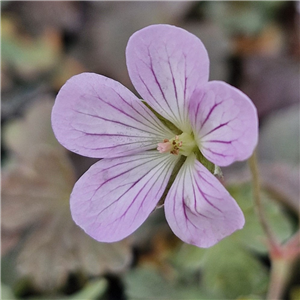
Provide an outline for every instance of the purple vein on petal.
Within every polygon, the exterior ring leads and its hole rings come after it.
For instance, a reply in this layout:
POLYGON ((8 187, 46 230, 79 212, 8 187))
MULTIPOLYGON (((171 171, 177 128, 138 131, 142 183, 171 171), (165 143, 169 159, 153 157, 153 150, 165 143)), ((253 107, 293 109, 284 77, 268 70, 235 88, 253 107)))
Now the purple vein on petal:
POLYGON ((228 141, 214 140, 210 140, 204 142, 206 143, 220 143, 227 144, 231 144, 238 139, 234 139, 236 140, 228 141))
MULTIPOLYGON (((220 212, 223 212, 219 209, 209 201, 207 197, 208 195, 201 190, 201 188, 196 180, 194 180, 195 183, 198 189, 204 200, 214 208, 220 212)), ((200 176, 199 176, 199 177, 203 178, 200 176)))
MULTIPOLYGON (((187 222, 188 218, 186 210, 185 198, 184 189, 185 188, 184 181, 186 174, 186 168, 184 168, 183 171, 184 173, 179 175, 182 177, 180 178, 182 182, 182 191, 181 200, 184 214, 185 218, 186 226, 188 228, 187 224, 188 224, 187 222)), ((177 223, 178 225, 178 222, 177 223)))
MULTIPOLYGON (((176 199, 177 191, 180 189, 178 188, 181 178, 179 177, 184 176, 180 173, 182 172, 181 170, 178 174, 176 179, 171 188, 172 189, 174 190, 174 194, 169 196, 173 197, 174 201, 172 201, 173 210, 172 210, 174 217, 175 220, 179 228, 178 221, 176 211, 176 205, 175 205, 177 200, 176 199), (173 188, 174 186, 174 189, 173 188)), ((182 205, 184 204, 183 199, 183 195, 182 193, 181 198, 182 205)))
POLYGON ((154 133, 150 131, 145 130, 134 126, 130 125, 127 124, 122 122, 109 119, 102 117, 98 115, 95 115, 87 113, 82 112, 74 109, 75 112, 80 114, 87 115, 91 117, 97 118, 105 121, 114 123, 122 125, 128 127, 140 130, 141 131, 149 133, 153 135, 154 133))
MULTIPOLYGON (((142 202, 136 214, 137 215, 151 189, 157 182, 159 179, 161 182, 161 186, 163 185, 169 171, 171 169, 174 162, 171 160, 167 160, 169 161, 162 163, 160 160, 154 167, 153 165, 152 170, 156 169, 159 165, 160 166, 155 172, 152 176, 141 188, 136 196, 135 196, 121 216, 120 216, 107 225, 108 226, 114 223, 122 218, 126 216, 126 214, 128 211, 136 201, 138 198, 138 196, 145 188, 150 182, 152 178, 154 178, 160 171, 160 173, 152 184, 147 193, 144 197, 142 202), (164 180, 161 180, 160 175, 165 172, 165 177, 164 180), (167 171, 166 173, 165 171, 167 167, 167 171)), ((102 210, 98 215, 98 216, 104 211, 117 202, 126 194, 137 184, 146 176, 150 173, 147 172, 141 177, 136 181, 133 183, 131 183, 131 186, 113 202, 102 210)), ((123 175, 127 173, 125 172, 121 174, 119 175, 123 175)), ((144 164, 134 167, 136 168, 144 164)), ((104 197, 109 194, 109 193, 103 196, 104 197)), ((153 162, 156 159, 152 159, 153 162)), ((95 219, 96 223, 97 219, 95 219)), ((134 217, 133 220, 131 221, 134 221, 134 217)), ((114 177, 115 178, 119 176, 114 177)), ((147 163, 149 162, 148 160, 147 163)), ((132 170, 135 168, 131 169, 132 170)), ((101 225, 100 223, 99 226, 101 225)))
MULTIPOLYGON (((91 202, 95 195, 102 186, 108 182, 131 171, 140 166, 144 164, 145 163, 142 163, 140 164, 113 177, 112 177, 105 181, 96 189, 95 190, 92 196, 91 196, 89 201, 91 202)), ((136 161, 140 161, 141 160, 140 156, 139 158, 133 157, 133 159, 132 160, 119 163, 116 164, 105 169, 102 169, 97 175, 106 171, 109 169, 114 168, 120 166, 124 165, 122 164, 127 164, 128 162, 132 163, 136 161)), ((148 157, 148 162, 154 160, 155 160, 155 158, 151 160, 150 161, 148 157)), ((103 195, 103 197, 105 196, 107 195, 103 195)))
MULTIPOLYGON (((115 146, 101 147, 102 148, 97 147, 95 148, 87 147, 87 149, 95 150, 108 149, 113 149, 118 147, 121 145, 113 145, 115 146)), ((142 149, 144 149, 151 150, 151 148, 155 147, 156 144, 152 143, 147 144, 143 145, 142 149)), ((142 142, 140 141, 135 141, 137 142, 123 143, 122 142, 122 146, 137 144, 139 144, 142 142)), ((131 150, 127 150, 123 150, 122 154, 124 154, 121 156, 125 156, 125 154, 129 151, 131 152, 131 150)), ((84 146, 83 148, 85 148, 84 146)))
POLYGON ((182 122, 185 120, 182 120, 181 111, 183 108, 180 108, 178 99, 178 95, 177 88, 173 72, 170 61, 170 56, 167 49, 166 44, 165 46, 165 50, 167 54, 168 58, 168 64, 172 78, 173 88, 174 88, 175 96, 177 107, 179 118, 181 121, 182 122))
POLYGON ((217 190, 215 186, 202 175, 200 174, 204 171, 198 170, 197 171, 198 176, 202 179, 200 180, 202 180, 206 182, 212 189, 217 190))
POLYGON ((204 138, 206 136, 219 129, 229 124, 229 123, 233 120, 229 121, 225 123, 223 123, 216 127, 211 130, 204 135, 199 138, 204 138))
POLYGON ((187 76, 186 71, 187 65, 186 67, 187 61, 186 56, 183 52, 184 60, 184 78, 185 76, 184 80, 185 78, 184 83, 184 106, 186 106, 186 99, 187 101, 186 97, 187 81, 187 76))
POLYGON ((150 61, 150 69, 153 76, 157 85, 158 85, 160 91, 165 102, 175 118, 176 122, 179 124, 177 119, 176 116, 170 106, 166 98, 160 83, 159 82, 156 75, 155 71, 154 71, 152 59, 148 48, 148 53, 150 61))
POLYGON ((192 176, 192 171, 190 167, 189 169, 190 180, 192 183, 193 192, 194 200, 194 205, 195 213, 196 211, 198 215, 200 215, 205 218, 209 218, 208 217, 199 212, 197 208, 197 199, 195 191, 195 179, 193 175, 192 176))
POLYGON ((150 95, 154 101, 160 108, 169 118, 169 119, 173 119, 172 118, 169 114, 156 99, 153 95, 148 87, 148 86, 145 82, 140 75, 141 74, 138 74, 139 78, 147 90, 150 95))
MULTIPOLYGON (((221 102, 214 104, 208 113, 205 119, 201 124, 200 128, 202 128, 207 121, 211 115, 212 113, 215 109, 217 107, 221 104, 223 103, 223 101, 219 101, 221 102)), ((197 108, 199 107, 201 102, 199 103, 197 108)))
POLYGON ((125 134, 119 133, 121 134, 110 133, 112 134, 108 133, 90 133, 83 130, 78 130, 80 129, 74 128, 72 125, 73 130, 79 132, 83 133, 90 136, 120 136, 124 137, 139 138, 148 138, 149 140, 149 136, 145 136, 131 135, 125 134))
MULTIPOLYGON (((162 126, 163 126, 160 122, 159 124, 159 120, 155 119, 153 115, 151 114, 149 109, 146 109, 145 105, 139 103, 140 105, 147 114, 154 122, 153 124, 149 119, 147 121, 160 131, 162 131, 162 126)), ((122 100, 125 103, 129 106, 138 114, 143 118, 145 118, 145 116, 140 113, 137 109, 127 102, 125 100, 120 94, 118 94, 119 96, 122 100)))
MULTIPOLYGON (((131 160, 116 164, 116 165, 111 166, 108 168, 101 170, 103 171, 107 171, 107 170, 112 168, 113 167, 118 167, 125 164, 132 163, 138 161, 146 160, 147 162, 148 163, 149 163, 158 159, 158 158, 154 156, 151 160, 149 157, 144 158, 138 157, 140 158, 135 158, 131 160)), ((102 185, 99 188, 103 185, 107 183, 109 181, 125 174, 145 164, 145 162, 141 162, 141 163, 129 169, 128 169, 122 173, 119 174, 114 177, 107 179, 109 180, 104 181, 102 185)))
MULTIPOLYGON (((156 168, 161 163, 160 159, 155 155, 154 154, 152 159, 151 160, 148 156, 144 158, 139 157, 132 160, 116 164, 116 165, 111 166, 108 168, 102 170, 101 172, 103 172, 109 169, 121 166, 121 165, 136 162, 134 161, 139 161, 143 160, 141 163, 115 176, 110 178, 102 183, 95 191, 94 195, 90 198, 92 199, 97 191, 105 184, 110 181, 119 177, 135 169, 140 167, 145 164, 144 159, 145 161, 146 159, 146 164, 148 164, 156 160, 159 160, 159 161, 152 169, 156 168)), ((140 179, 147 175, 149 173, 147 173, 142 177, 140 179)), ((108 195, 109 193, 105 195, 102 196, 104 197, 108 195)), ((128 190, 124 193, 124 194, 128 192, 128 190)), ((119 188, 120 186, 116 187, 119 188)), ((123 196, 122 194, 121 197, 123 196)))
MULTIPOLYGON (((139 181, 145 177, 148 173, 145 174, 132 184, 131 185, 128 189, 121 194, 116 200, 111 203, 101 211, 98 215, 99 215, 109 208, 111 206, 117 202, 135 186, 139 181)), ((141 164, 122 173, 117 176, 114 177, 109 179, 110 180, 105 181, 101 186, 103 185, 112 179, 114 179, 127 173, 133 170, 142 165, 143 164, 141 164)), ((156 168, 161 162, 159 162, 152 168, 156 168)), ((103 195, 104 198, 107 195, 103 195)), ((136 200, 136 197, 135 198, 136 200)))
MULTIPOLYGON (((122 114, 123 114, 130 118, 139 123, 143 123, 142 122, 138 120, 131 115, 122 110, 115 106, 110 103, 103 100, 93 86, 94 90, 94 91, 97 96, 96 98, 98 99, 109 106, 115 109, 122 114)), ((133 108, 129 103, 122 98, 119 93, 116 93, 121 99, 125 103, 130 107, 133 108)), ((161 131, 161 128, 158 129, 161 131)), ((134 110, 136 111, 135 108, 134 110)), ((143 125, 145 125, 144 123, 143 125)))
POLYGON ((229 157, 233 155, 225 155, 221 153, 216 152, 212 150, 209 148, 202 146, 202 149, 204 149, 209 152, 210 152, 215 155, 222 157, 229 157))
POLYGON ((149 114, 149 115, 155 122, 159 122, 158 124, 160 125, 161 124, 160 121, 154 118, 156 118, 154 115, 148 113, 151 111, 149 109, 146 105, 142 104, 141 107, 147 114, 149 114))
MULTIPOLYGON (((137 215, 140 209, 143 205, 147 196, 149 193, 151 189, 157 182, 159 179, 161 182, 160 189, 159 189, 160 191, 161 187, 165 181, 167 175, 172 167, 172 161, 169 161, 168 164, 164 165, 162 163, 162 166, 156 172, 152 177, 154 177, 159 171, 163 171, 167 169, 167 172, 163 172, 165 173, 164 179, 162 180, 161 181, 160 176, 162 172, 160 174, 156 179, 149 190, 148 191, 143 200, 141 204, 140 203, 140 208, 138 210, 136 214, 137 215)), ((140 193, 144 188, 150 181, 150 178, 149 180, 142 188, 139 192, 138 194, 140 194, 140 193)), ((134 199, 135 202, 137 196, 134 199)), ((128 210, 127 208, 126 213, 128 210)), ((157 197, 157 194, 156 195, 157 197)))
MULTIPOLYGON (((139 123, 141 123, 144 125, 140 120, 138 120, 131 115, 126 113, 122 110, 108 102, 102 99, 95 87, 93 86, 94 93, 98 96, 92 96, 101 101, 107 105, 115 109, 120 112, 120 113, 125 115, 130 118, 139 123)), ((113 92, 117 94, 124 104, 126 105, 135 111, 136 113, 144 118, 146 117, 142 115, 141 114, 138 110, 137 110, 120 95, 119 93, 114 90, 112 90, 113 92)), ((156 124, 153 124, 148 118, 147 121, 155 127, 159 131, 163 133, 162 128, 157 124, 157 120, 156 119, 156 124)), ((147 111, 148 117, 149 115, 149 111, 147 111)), ((135 127, 131 126, 133 128, 137 128, 135 127)), ((153 115, 152 118, 153 120, 153 115)), ((127 126, 129 126, 128 124, 127 126)))

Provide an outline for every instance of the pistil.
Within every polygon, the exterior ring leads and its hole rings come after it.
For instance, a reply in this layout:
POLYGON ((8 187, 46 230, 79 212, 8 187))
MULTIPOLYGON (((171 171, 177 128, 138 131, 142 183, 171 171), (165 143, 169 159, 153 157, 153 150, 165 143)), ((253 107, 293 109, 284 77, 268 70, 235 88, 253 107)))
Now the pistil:
POLYGON ((196 149, 197 146, 192 135, 193 134, 181 133, 183 134, 177 135, 172 139, 169 140, 167 139, 164 140, 163 143, 159 143, 157 149, 160 153, 168 153, 175 155, 182 155, 187 156, 196 149))

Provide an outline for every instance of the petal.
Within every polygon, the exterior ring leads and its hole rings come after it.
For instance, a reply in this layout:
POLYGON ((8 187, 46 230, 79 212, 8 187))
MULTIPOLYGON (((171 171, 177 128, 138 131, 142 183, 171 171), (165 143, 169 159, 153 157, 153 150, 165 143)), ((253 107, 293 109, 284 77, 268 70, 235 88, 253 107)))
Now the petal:
POLYGON ((184 242, 205 248, 212 246, 225 237, 242 228, 244 224, 244 215, 235 201, 221 184, 201 163, 197 161, 195 155, 189 156, 179 172, 169 192, 165 201, 165 208, 166 218, 173 232, 184 242))
POLYGON ((257 144, 258 138, 258 120, 256 108, 248 97, 243 93, 237 89, 223 82, 217 81, 211 81, 194 93, 191 99, 189 110, 190 119, 196 141, 201 151, 206 158, 217 165, 222 166, 226 166, 235 161, 240 161, 249 158, 257 144))
POLYGON ((209 61, 207 52, 201 41, 194 35, 180 28, 169 25, 152 25, 134 33, 129 40, 126 51, 127 66, 131 80, 136 89, 145 101, 156 111, 183 131, 187 132, 190 131, 190 125, 188 119, 188 102, 195 88, 200 86, 208 81, 209 67, 209 61))
POLYGON ((157 151, 150 151, 139 154, 111 159, 103 159, 92 166, 78 181, 75 186, 71 195, 71 210, 74 221, 85 230, 85 232, 95 239, 102 242, 112 242, 120 240, 129 235, 139 227, 153 210, 163 193, 173 169, 179 157, 167 154, 161 154, 157 151))
POLYGON ((144 150, 156 148, 157 144, 166 138, 170 138, 174 135, 165 127, 161 123, 157 118, 138 98, 126 88, 119 83, 103 76, 91 73, 83 73, 73 77, 69 80, 65 84, 58 93, 52 113, 52 126, 55 134, 59 142, 68 149, 76 153, 86 156, 98 158, 124 156, 133 153, 140 152, 144 150))

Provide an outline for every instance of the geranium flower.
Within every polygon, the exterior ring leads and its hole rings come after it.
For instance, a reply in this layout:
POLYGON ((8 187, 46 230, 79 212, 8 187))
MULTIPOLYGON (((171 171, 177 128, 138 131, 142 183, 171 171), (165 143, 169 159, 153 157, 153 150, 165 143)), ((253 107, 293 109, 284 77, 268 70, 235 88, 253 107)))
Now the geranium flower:
POLYGON ((104 158, 92 166, 75 184, 70 200, 71 210, 74 221, 96 240, 103 242, 112 242, 120 240, 134 232, 146 219, 155 208, 164 193, 173 171, 182 165, 166 196, 164 206, 166 218, 173 232, 185 242, 201 247, 209 247, 235 231, 242 228, 244 224, 244 216, 238 205, 215 176, 203 164, 211 162, 217 166, 227 166, 233 162, 247 159, 252 153, 257 143, 258 133, 258 123, 256 110, 250 99, 240 91, 224 82, 216 81, 208 82, 209 68, 209 61, 207 52, 201 41, 194 35, 178 27, 167 25, 152 25, 136 32, 130 37, 126 51, 127 66, 132 83, 148 107, 125 87, 110 78, 91 73, 80 74, 69 79, 58 93, 52 114, 52 126, 58 141, 70 150, 84 156, 104 158), (167 126, 170 121, 174 126, 167 126), (164 118, 169 122, 161 122, 164 118))

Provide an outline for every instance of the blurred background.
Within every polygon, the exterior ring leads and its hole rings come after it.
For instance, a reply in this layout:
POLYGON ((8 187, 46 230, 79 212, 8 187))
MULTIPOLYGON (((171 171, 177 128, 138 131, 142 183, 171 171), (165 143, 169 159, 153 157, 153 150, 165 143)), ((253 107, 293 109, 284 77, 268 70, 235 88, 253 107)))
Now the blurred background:
MULTIPOLYGON (((125 50, 128 39, 136 31, 150 24, 165 23, 179 26, 198 36, 206 46, 211 61, 210 80, 223 80, 244 91, 256 105, 260 121, 260 135, 258 154, 263 203, 267 219, 280 244, 286 245, 299 228, 299 119, 300 1, 170 1, 166 2, 54 1, 1 1, 1 77, 2 117, 1 154, 2 170, 1 239, 2 299, 88 299, 111 300, 158 299, 196 300, 201 299, 265 299, 270 284, 274 284, 267 242, 253 207, 251 176, 247 163, 239 163, 223 169, 225 186, 237 201, 246 216, 246 226, 210 249, 200 249, 183 243, 174 236, 165 221, 163 209, 156 210, 137 232, 120 243, 104 244, 95 242, 73 223, 69 211, 69 196, 75 182, 96 160, 79 156, 69 152, 60 146, 53 135, 50 122, 50 116, 55 97, 61 86, 72 76, 85 71, 98 73, 113 78, 134 91, 126 69, 125 50)), ((278 275, 283 270, 282 299, 300 300, 299 259, 292 250, 277 259, 283 263, 278 275)))

